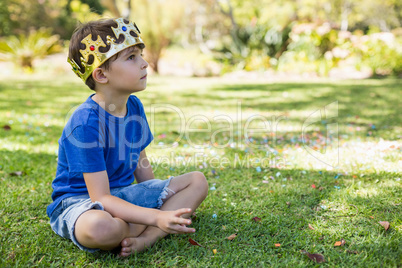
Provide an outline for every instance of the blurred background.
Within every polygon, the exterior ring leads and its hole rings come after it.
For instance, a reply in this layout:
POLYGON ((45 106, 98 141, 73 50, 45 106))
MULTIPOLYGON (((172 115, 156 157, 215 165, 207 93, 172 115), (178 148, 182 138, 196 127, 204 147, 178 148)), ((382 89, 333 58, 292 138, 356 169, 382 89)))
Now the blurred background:
POLYGON ((70 68, 66 62, 68 41, 78 23, 100 18, 125 17, 135 21, 141 31, 146 45, 145 55, 153 72, 165 75, 206 77, 213 76, 254 77, 306 77, 363 78, 402 75, 402 2, 396 0, 256 0, 40 0, 0 0, 0 65, 1 75, 11 75, 17 73, 70 73, 70 68))

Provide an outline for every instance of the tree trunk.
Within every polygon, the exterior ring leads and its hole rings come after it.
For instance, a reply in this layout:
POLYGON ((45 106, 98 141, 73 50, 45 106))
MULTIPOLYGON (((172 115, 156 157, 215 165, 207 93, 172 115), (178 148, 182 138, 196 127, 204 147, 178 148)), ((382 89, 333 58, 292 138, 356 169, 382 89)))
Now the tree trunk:
POLYGON ((108 10, 111 12, 114 17, 121 17, 121 14, 117 7, 116 2, 115 0, 101 0, 101 4, 108 10))
POLYGON ((158 74, 159 72, 158 68, 158 64, 159 60, 157 60, 151 65, 153 65, 152 68, 154 72, 158 74))
POLYGON ((131 15, 131 0, 124 0, 125 3, 126 1, 126 6, 123 10, 122 12, 122 16, 126 19, 129 20, 131 15))
POLYGON ((349 14, 351 11, 351 4, 346 1, 342 7, 341 12, 341 31, 347 31, 348 29, 349 24, 348 23, 348 18, 349 14))

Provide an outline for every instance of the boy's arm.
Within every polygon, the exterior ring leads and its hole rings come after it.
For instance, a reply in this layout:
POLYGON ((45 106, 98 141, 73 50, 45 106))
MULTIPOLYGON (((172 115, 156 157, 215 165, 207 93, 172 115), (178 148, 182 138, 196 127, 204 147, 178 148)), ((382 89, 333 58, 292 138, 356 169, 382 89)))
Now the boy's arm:
POLYGON ((195 229, 184 226, 191 224, 191 220, 179 217, 182 215, 191 212, 191 209, 187 208, 180 209, 173 211, 164 211, 146 208, 134 205, 110 194, 108 176, 106 171, 99 171, 101 172, 87 173, 83 173, 86 185, 92 202, 98 201, 101 202, 106 211, 110 213, 113 217, 117 217, 129 223, 134 223, 155 226, 168 233, 191 233, 195 231, 195 229))
POLYGON ((152 170, 152 168, 147 158, 145 150, 146 149, 142 150, 139 157, 137 166, 135 172, 134 170, 134 175, 136 179, 137 182, 140 183, 147 180, 154 179, 154 174, 152 170))

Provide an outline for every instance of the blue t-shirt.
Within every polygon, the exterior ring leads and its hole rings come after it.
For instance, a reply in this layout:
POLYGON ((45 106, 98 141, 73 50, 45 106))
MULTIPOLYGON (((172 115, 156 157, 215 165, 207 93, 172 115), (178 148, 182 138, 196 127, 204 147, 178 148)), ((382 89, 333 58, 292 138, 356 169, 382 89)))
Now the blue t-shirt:
POLYGON ((82 174, 107 170, 110 188, 128 186, 134 182, 134 172, 137 166, 140 153, 153 139, 141 101, 134 95, 130 96, 127 103, 127 115, 123 118, 115 117, 107 112, 93 100, 91 95, 72 115, 66 125, 59 140, 59 150, 56 176, 52 184, 53 190, 52 196, 53 202, 47 208, 47 213, 49 217, 59 203, 67 197, 89 193, 82 174))

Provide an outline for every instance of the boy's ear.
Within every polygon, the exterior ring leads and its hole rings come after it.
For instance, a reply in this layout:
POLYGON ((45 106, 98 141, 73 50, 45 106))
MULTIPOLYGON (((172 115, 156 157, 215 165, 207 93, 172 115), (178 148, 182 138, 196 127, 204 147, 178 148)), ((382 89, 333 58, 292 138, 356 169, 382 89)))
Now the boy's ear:
POLYGON ((100 68, 96 68, 92 73, 92 76, 95 81, 99 83, 104 84, 108 82, 108 78, 105 76, 104 71, 104 70, 100 68))

